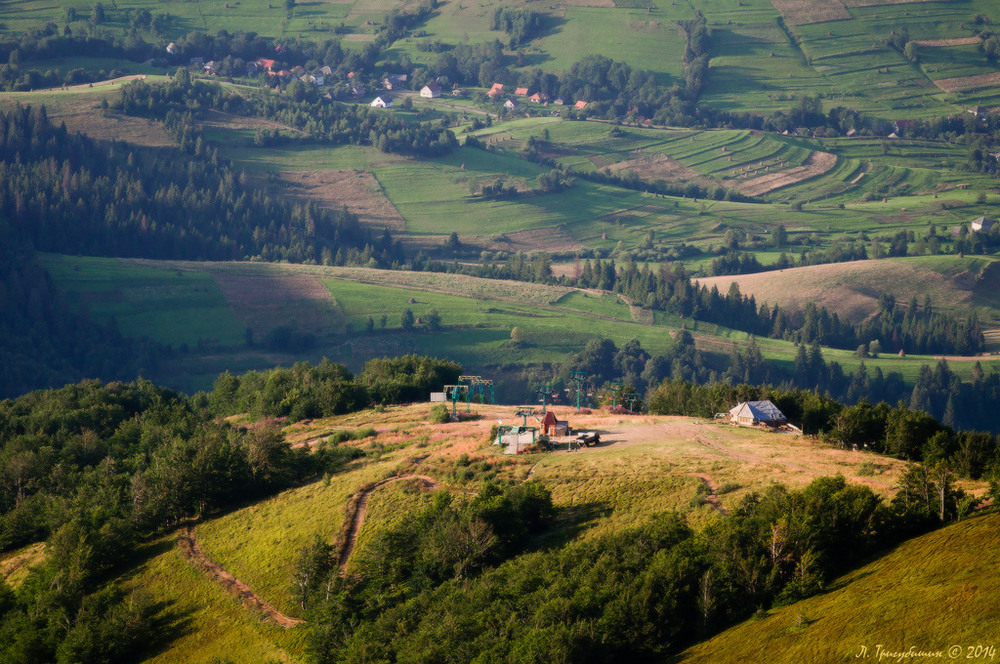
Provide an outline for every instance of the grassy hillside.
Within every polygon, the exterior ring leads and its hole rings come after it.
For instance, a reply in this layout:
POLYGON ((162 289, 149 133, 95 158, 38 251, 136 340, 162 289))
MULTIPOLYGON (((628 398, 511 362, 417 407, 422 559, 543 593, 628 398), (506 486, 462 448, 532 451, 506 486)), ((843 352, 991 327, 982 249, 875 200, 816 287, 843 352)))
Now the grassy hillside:
MULTIPOLYGON (((296 424, 285 430, 292 444, 311 444, 336 430, 372 424, 376 437, 355 443, 370 454, 344 472, 202 522, 194 531, 206 554, 286 614, 299 615, 290 591, 297 551, 316 535, 331 540, 340 529, 348 497, 366 483, 395 474, 420 473, 434 478, 446 490, 460 497, 486 478, 523 480, 528 474, 551 490, 559 515, 557 532, 546 537, 554 544, 578 538, 594 538, 643 523, 651 514, 677 510, 697 529, 719 515, 699 488, 705 476, 713 482, 721 508, 733 507, 746 492, 763 490, 776 481, 797 488, 819 476, 840 473, 888 498, 905 464, 871 454, 846 451, 798 437, 735 428, 696 419, 676 417, 624 417, 601 412, 582 416, 567 408, 555 408, 558 417, 578 428, 602 431, 602 445, 577 451, 506 457, 487 443, 489 427, 498 419, 514 423, 513 407, 473 406, 479 420, 441 425, 428 423, 428 404, 415 404, 296 424)), ((264 622, 180 556, 170 537, 152 544, 128 583, 166 599, 165 615, 187 628, 148 660, 165 664, 227 656, 237 661, 265 654, 284 662, 300 661, 304 646, 302 628, 285 631, 264 622)), ((404 482, 384 486, 372 494, 355 555, 363 555, 372 535, 430 501, 430 491, 404 482)), ((965 522, 929 537, 905 546, 918 547, 924 562, 907 583, 922 584, 920 574, 944 564, 939 542, 950 542, 954 550, 984 550, 995 538, 995 517, 965 522)), ((874 566, 838 583, 839 594, 881 575, 898 574, 902 549, 874 566)), ((987 582, 951 581, 936 575, 934 591, 947 598, 958 591, 980 597, 992 591, 987 582)), ((780 624, 782 638, 795 608, 777 612, 763 624, 780 624)), ((979 565, 954 552, 950 564, 979 565)), ((805 613, 813 620, 825 612, 808 607, 805 613)), ((810 600, 814 602, 840 596, 835 593, 810 600)), ((961 578, 976 578, 971 570, 961 578)), ((840 637, 830 637, 832 649, 840 637)), ((858 601, 844 598, 842 606, 858 601)))
MULTIPOLYGON (((42 260, 57 282, 102 321, 114 317, 124 333, 150 336, 177 351, 162 362, 163 381, 184 390, 207 389, 218 374, 227 369, 237 372, 326 356, 358 369, 368 358, 412 352, 446 357, 478 372, 561 360, 582 349, 591 338, 610 338, 619 346, 636 338, 649 353, 665 353, 682 322, 677 316, 627 306, 611 295, 571 288, 443 274, 368 269, 253 263, 205 263, 112 259, 93 259, 48 255, 42 260), (267 347, 267 333, 282 325, 315 336, 315 346, 295 351, 267 347), (413 333, 401 329, 401 314, 408 308, 419 318, 436 309, 443 320, 440 332, 428 332, 421 324, 413 333), (524 343, 515 347, 509 341, 513 326, 520 329, 524 343), (370 316, 374 330, 365 331, 370 316), (246 343, 250 330, 254 344, 246 343)), ((688 320, 682 323, 703 351, 727 355, 735 345, 748 342, 748 334, 712 324, 688 320)), ((935 359, 916 355, 901 358, 883 354, 879 359, 866 359, 866 366, 901 372, 907 381, 913 381, 922 365, 935 359)), ((790 368, 797 349, 789 342, 759 337, 756 341, 766 358, 790 368)), ((840 362, 848 373, 860 362, 850 350, 824 349, 825 359, 840 362)), ((953 370, 965 379, 971 374, 972 362, 953 362, 953 370)), ((836 274, 835 266, 821 266, 808 274, 836 274)), ((953 301, 953 291, 941 290, 940 301, 953 301)), ((755 277, 780 279, 782 273, 766 273, 755 277)), ((903 267, 900 281, 916 268, 903 267)), ((864 306, 872 296, 866 295, 855 305, 864 306)), ((891 267, 910 263, 881 261, 891 267)), ((932 269, 929 279, 943 281, 932 269)), ((994 360, 981 358, 987 370, 994 360)), ((946 270, 947 258, 936 261, 946 270)), ((915 264, 936 264, 928 258, 915 264)), ((815 286, 826 290, 828 281, 815 286)))
POLYGON ((925 256, 813 266, 746 275, 699 278, 700 283, 727 293, 732 283, 738 284, 742 293, 755 295, 756 300, 797 309, 812 301, 853 320, 864 319, 876 309, 879 295, 883 293, 894 295, 898 303, 905 305, 915 296, 921 305, 927 295, 935 308, 960 313, 976 311, 982 321, 992 325, 997 324, 1000 307, 996 281, 996 267, 991 257, 925 256), (787 287, 789 283, 796 283, 794 290, 787 287))
POLYGON ((861 657, 876 658, 878 646, 888 652, 905 652, 911 648, 926 652, 942 652, 935 657, 989 662, 993 657, 976 646, 996 647, 994 640, 1000 624, 1000 587, 989 560, 981 554, 1000 546, 1000 516, 996 513, 966 520, 908 542, 869 565, 834 582, 827 593, 769 612, 767 616, 741 624, 682 653, 672 661, 685 664, 753 661, 786 662, 849 662, 861 657))

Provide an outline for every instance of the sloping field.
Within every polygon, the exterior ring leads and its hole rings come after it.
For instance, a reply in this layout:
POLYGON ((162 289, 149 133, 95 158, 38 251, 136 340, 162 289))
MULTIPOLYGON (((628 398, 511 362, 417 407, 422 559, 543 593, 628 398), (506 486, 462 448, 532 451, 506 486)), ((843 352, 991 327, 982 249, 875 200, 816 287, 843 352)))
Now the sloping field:
POLYGON ((941 308, 958 308, 975 305, 1000 306, 1000 298, 992 283, 981 279, 982 259, 962 259, 950 257, 916 258, 860 261, 806 267, 745 275, 712 277, 697 280, 709 288, 715 286, 724 294, 734 281, 745 295, 753 294, 758 302, 766 302, 788 308, 802 308, 808 301, 824 306, 852 321, 862 320, 877 309, 880 293, 892 293, 899 304, 905 305, 914 296, 922 303, 925 295, 930 296, 933 306, 941 308))
POLYGON ((960 522, 903 544, 880 559, 832 583, 832 591, 768 613, 766 617, 745 622, 687 650, 672 661, 678 664, 757 662, 788 663, 874 661, 888 662, 917 661, 994 661, 1000 624, 1000 577, 995 572, 992 558, 982 553, 1000 548, 1000 514, 990 514, 960 522))
POLYGON ((283 171, 280 176, 288 185, 286 192, 292 195, 300 195, 316 202, 327 209, 339 210, 344 206, 359 217, 359 221, 377 231, 387 228, 395 234, 405 230, 405 221, 396 208, 386 197, 379 183, 370 172, 358 170, 315 170, 313 171, 283 171))
POLYGON ((968 45, 972 45, 979 44, 983 39, 978 36, 971 36, 967 37, 939 39, 923 40, 915 40, 916 45, 924 47, 942 47, 968 45))
POLYGON ((774 6, 787 21, 795 25, 801 25, 848 19, 853 17, 840 0, 824 0, 818 3, 811 0, 770 0, 774 6))
POLYGON ((966 91, 983 88, 994 87, 1000 84, 1000 72, 968 76, 949 78, 935 80, 933 83, 946 92, 953 92, 966 91))
POLYGON ((824 152, 812 152, 801 166, 750 179, 738 184, 736 188, 742 193, 753 196, 758 196, 817 177, 833 169, 837 162, 836 155, 824 152))

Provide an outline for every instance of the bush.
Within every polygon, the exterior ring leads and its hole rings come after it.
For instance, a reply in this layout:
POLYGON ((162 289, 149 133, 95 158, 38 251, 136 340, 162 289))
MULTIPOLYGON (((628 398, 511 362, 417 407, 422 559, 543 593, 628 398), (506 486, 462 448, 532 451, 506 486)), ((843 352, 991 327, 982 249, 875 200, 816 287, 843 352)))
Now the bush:
POLYGON ((446 404, 436 404, 431 410, 431 423, 444 424, 451 421, 451 417, 446 404))

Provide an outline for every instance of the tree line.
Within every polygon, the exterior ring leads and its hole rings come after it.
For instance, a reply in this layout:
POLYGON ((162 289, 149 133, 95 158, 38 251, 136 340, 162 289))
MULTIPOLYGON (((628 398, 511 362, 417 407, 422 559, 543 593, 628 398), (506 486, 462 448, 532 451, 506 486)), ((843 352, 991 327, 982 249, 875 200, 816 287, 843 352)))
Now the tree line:
POLYGON ((325 252, 343 247, 362 248, 373 240, 348 211, 332 211, 276 197, 268 188, 249 185, 245 174, 218 160, 217 154, 199 137, 192 141, 193 159, 171 150, 146 150, 122 143, 103 144, 51 124, 43 107, 34 109, 23 107, 0 113, 0 212, 9 218, 16 236, 29 241, 40 250, 71 254, 212 260, 260 259, 321 262, 325 252))

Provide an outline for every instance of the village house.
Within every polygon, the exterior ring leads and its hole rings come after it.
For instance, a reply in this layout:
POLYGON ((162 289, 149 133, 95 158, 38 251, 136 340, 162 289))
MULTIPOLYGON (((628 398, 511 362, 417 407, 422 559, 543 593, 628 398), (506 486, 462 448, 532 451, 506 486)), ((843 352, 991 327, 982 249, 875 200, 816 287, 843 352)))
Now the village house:
POLYGON ((259 58, 255 63, 258 67, 263 69, 268 72, 271 73, 276 62, 276 61, 272 59, 259 58))
POLYGON ((970 232, 989 232, 993 227, 996 222, 992 219, 983 216, 973 220, 970 224, 970 232))
POLYGON ((529 100, 535 103, 543 103, 548 102, 549 98, 546 94, 538 92, 532 95, 529 100))
POLYGON ((519 104, 516 100, 512 98, 508 98, 504 103, 504 109, 511 111, 515 111, 519 109, 519 104))
POLYGON ((517 96, 528 96, 529 89, 526 87, 517 87, 514 94, 517 96))
POLYGON ((390 74, 383 81, 383 87, 388 90, 398 89, 405 86, 408 78, 408 74, 390 74))
POLYGON ((391 108, 393 105, 393 101, 391 97, 387 95, 383 95, 375 98, 370 104, 370 107, 375 108, 391 108))
POLYGON ((354 98, 358 98, 362 97, 366 95, 367 91, 366 87, 360 85, 356 85, 351 88, 351 94, 354 98))
POLYGON ((504 85, 501 83, 494 83, 490 89, 486 94, 492 99, 494 99, 502 94, 503 89, 504 85))
POLYGON ((582 100, 578 100, 574 105, 575 110, 583 110, 587 107, 587 102, 582 100))
POLYGON ((555 105, 561 106, 564 105, 564 100, 560 97, 558 97, 552 102, 554 106, 555 105))
POLYGON ((732 423, 744 426, 756 426, 761 425, 773 427, 777 427, 786 423, 787 419, 779 409, 769 400, 753 401, 739 403, 728 412, 728 417, 732 423))
POLYGON ((419 93, 422 98, 436 98, 441 96, 441 87, 437 83, 431 82, 424 86, 419 93))

